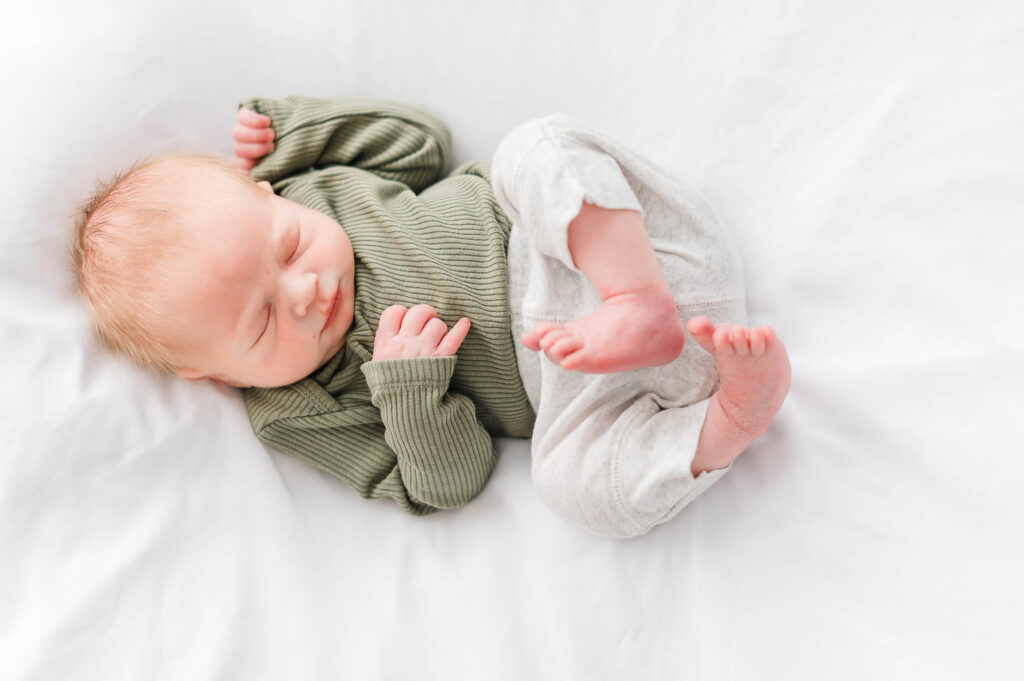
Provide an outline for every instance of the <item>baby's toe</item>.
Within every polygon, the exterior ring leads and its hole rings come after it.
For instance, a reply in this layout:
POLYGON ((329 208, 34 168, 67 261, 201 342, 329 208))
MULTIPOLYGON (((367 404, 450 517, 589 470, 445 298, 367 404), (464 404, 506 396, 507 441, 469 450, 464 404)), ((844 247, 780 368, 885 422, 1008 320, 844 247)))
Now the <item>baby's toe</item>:
POLYGON ((687 323, 687 329, 695 341, 706 351, 710 353, 715 350, 713 339, 714 327, 706 317, 700 316, 689 319, 687 323))
POLYGON ((759 357, 763 355, 765 351, 765 338, 763 329, 759 328, 749 329, 750 352, 751 356, 759 357))
POLYGON ((537 351, 541 350, 540 341, 550 330, 561 327, 557 324, 548 322, 537 325, 520 335, 520 341, 524 346, 533 351, 537 351))
POLYGON ((554 360, 556 356, 560 360, 575 352, 583 346, 582 340, 572 335, 566 335, 551 344, 547 351, 548 356, 554 360))
POLYGON ((720 324, 714 331, 713 337, 714 353, 723 356, 732 356, 735 352, 730 337, 730 325, 726 324, 720 324))
POLYGON ((741 326, 734 326, 730 331, 730 339, 735 353, 739 356, 745 356, 749 355, 750 351, 746 329, 741 326))
POLYGON ((559 341, 569 336, 569 332, 563 328, 556 328, 548 331, 540 338, 539 345, 542 350, 550 351, 553 345, 559 341))
POLYGON ((560 367, 567 370, 575 370, 585 365, 590 365, 593 359, 590 352, 588 353, 583 340, 578 338, 569 338, 564 341, 564 345, 558 349, 563 351, 562 358, 558 362, 560 367))
POLYGON ((695 316, 687 321, 687 328, 692 336, 705 335, 710 336, 714 330, 714 326, 706 316, 695 316))

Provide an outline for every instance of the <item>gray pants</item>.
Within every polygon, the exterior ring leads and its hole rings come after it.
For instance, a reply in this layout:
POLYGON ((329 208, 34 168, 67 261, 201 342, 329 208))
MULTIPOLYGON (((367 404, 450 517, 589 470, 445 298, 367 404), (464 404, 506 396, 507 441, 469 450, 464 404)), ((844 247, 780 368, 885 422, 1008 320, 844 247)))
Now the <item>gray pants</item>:
POLYGON ((493 160, 492 175, 497 198, 513 223, 508 255, 511 315, 520 373, 537 418, 532 444, 532 478, 539 495, 558 513, 590 531, 610 537, 634 537, 671 518, 725 473, 725 469, 693 477, 690 468, 707 408, 707 399, 719 386, 712 358, 688 337, 681 356, 668 365, 605 375, 594 375, 562 370, 540 353, 532 353, 517 342, 520 334, 539 322, 575 320, 593 312, 602 304, 585 276, 575 267, 567 245, 567 228, 584 201, 606 208, 640 210, 664 276, 675 295, 678 312, 683 321, 700 313, 714 321, 746 322, 741 263, 731 238, 709 204, 694 189, 683 186, 648 161, 566 116, 557 115, 521 124, 500 143, 493 160))

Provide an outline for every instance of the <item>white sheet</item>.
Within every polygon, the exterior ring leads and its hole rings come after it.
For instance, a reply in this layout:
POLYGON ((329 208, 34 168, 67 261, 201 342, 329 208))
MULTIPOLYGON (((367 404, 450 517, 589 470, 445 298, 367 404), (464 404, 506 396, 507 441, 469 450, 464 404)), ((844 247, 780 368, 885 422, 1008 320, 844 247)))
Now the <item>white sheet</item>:
POLYGON ((45 3, 5 3, 0 15, 2 245, 0 260, 0 679, 680 679, 1014 679, 1024 677, 1019 647, 1024 624, 1022 529, 1024 328, 1019 297, 1024 287, 1024 10, 1016 2, 752 2, 525 0, 516 3, 367 1, 142 3, 110 1, 52 9, 45 3), (717 485, 673 522, 636 541, 620 542, 582 535, 546 511, 530 487, 526 441, 501 441, 501 461, 486 491, 463 510, 417 520, 385 502, 365 502, 339 482, 257 443, 234 391, 151 377, 105 355, 91 339, 65 267, 70 212, 101 177, 149 153, 181 148, 226 151, 237 99, 294 93, 367 95, 412 101, 438 113, 454 130, 456 162, 488 156, 503 132, 528 117, 560 110, 588 121, 702 187, 735 232, 746 266, 752 323, 772 323, 789 346, 794 369, 793 391, 774 425, 717 485))

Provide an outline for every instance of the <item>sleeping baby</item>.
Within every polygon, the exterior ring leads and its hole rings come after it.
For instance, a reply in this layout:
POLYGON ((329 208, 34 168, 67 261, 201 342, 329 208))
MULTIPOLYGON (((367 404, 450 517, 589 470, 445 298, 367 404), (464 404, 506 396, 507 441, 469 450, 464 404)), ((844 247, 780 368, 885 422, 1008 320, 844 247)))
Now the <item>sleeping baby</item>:
POLYGON ((592 532, 611 537, 637 536, 668 520, 728 470, 733 460, 767 429, 789 389, 790 367, 785 348, 770 327, 746 327, 742 271, 732 239, 706 201, 647 160, 561 114, 521 125, 502 140, 491 163, 468 163, 446 174, 452 141, 445 125, 424 111, 389 102, 293 97, 246 100, 238 110, 232 164, 204 155, 169 155, 138 164, 99 188, 79 216, 73 251, 79 289, 105 346, 157 371, 240 387, 258 438, 344 480, 365 498, 389 497, 414 515, 464 505, 483 488, 497 460, 491 436, 532 437, 532 479, 543 500, 563 517, 592 532))

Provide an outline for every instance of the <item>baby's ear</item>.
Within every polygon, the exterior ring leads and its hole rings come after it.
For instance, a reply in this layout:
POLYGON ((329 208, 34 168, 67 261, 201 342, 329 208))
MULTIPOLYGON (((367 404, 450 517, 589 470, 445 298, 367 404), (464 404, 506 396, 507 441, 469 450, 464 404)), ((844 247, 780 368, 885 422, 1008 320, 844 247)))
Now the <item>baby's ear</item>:
POLYGON ((272 194, 274 193, 273 189, 271 185, 268 181, 262 181, 257 183, 260 188, 272 194))

